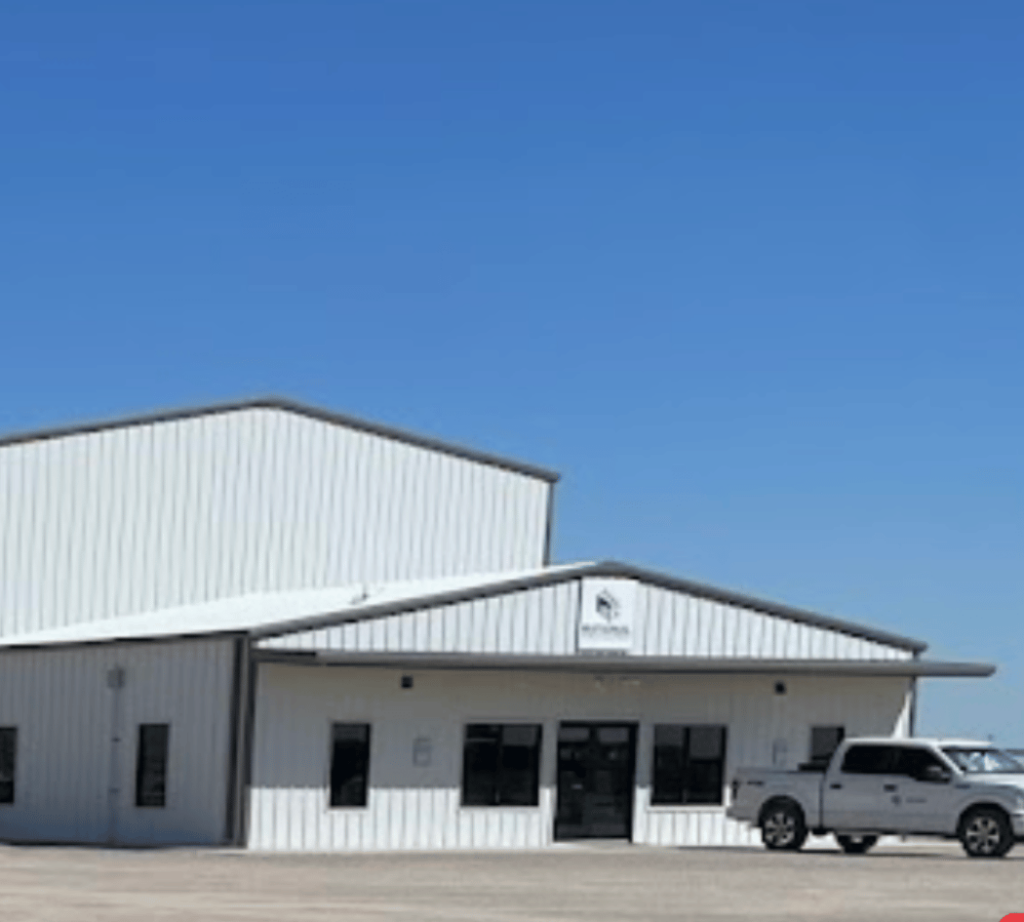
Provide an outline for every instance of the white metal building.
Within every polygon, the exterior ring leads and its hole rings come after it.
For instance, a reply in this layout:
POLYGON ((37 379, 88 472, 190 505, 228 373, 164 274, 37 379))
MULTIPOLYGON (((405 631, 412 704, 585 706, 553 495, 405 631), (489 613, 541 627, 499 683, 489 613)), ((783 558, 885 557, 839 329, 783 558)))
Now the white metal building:
POLYGON ((0 439, 0 840, 121 844, 232 844, 270 851, 539 847, 561 839, 612 837, 653 844, 728 844, 748 841, 750 833, 722 815, 729 773, 740 764, 792 766, 828 752, 844 734, 905 734, 911 731, 918 677, 988 675, 992 666, 924 661, 920 641, 616 563, 549 565, 552 473, 287 402, 268 400, 0 439))

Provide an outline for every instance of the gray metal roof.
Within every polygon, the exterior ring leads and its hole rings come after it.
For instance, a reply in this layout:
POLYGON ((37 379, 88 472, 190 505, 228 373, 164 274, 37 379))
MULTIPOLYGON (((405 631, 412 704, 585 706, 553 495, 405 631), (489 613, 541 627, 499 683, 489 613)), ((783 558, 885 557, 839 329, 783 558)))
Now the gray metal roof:
POLYGON ((629 579, 766 614, 919 653, 926 649, 926 643, 863 625, 616 562, 572 564, 510 573, 480 574, 369 587, 353 586, 246 595, 141 613, 131 616, 88 622, 0 639, 0 647, 48 646, 222 634, 244 634, 259 640, 346 623, 384 618, 393 615, 524 591, 586 577, 615 577, 629 579))
POLYGON ((369 421, 307 405, 288 399, 272 396, 196 407, 173 409, 120 418, 12 434, 0 437, 0 448, 14 445, 87 434, 128 427, 148 425, 252 409, 273 409, 376 435, 429 450, 500 468, 553 483, 559 479, 558 473, 536 466, 369 421))
POLYGON ((613 561, 554 568, 508 579, 496 578, 488 583, 413 599, 409 598, 381 606, 368 605, 358 613, 331 613, 263 626, 253 631, 255 638, 266 638, 348 622, 383 617, 401 612, 452 604, 541 587, 587 576, 627 578, 662 588, 745 608, 764 614, 839 632, 860 638, 919 653, 928 648, 925 642, 842 619, 797 608, 701 583, 691 581, 613 561))

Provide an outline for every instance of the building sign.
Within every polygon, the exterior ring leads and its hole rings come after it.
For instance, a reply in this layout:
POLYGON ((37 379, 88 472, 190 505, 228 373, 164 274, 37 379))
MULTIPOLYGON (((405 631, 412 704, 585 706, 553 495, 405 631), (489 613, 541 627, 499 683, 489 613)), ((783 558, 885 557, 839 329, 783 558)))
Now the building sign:
POLYGON ((580 610, 577 626, 577 651, 582 652, 610 652, 629 653, 633 648, 636 584, 630 580, 611 578, 583 579, 580 610))
POLYGON ((432 760, 432 738, 425 736, 419 736, 414 739, 413 746, 413 765, 417 767, 430 767, 432 760))

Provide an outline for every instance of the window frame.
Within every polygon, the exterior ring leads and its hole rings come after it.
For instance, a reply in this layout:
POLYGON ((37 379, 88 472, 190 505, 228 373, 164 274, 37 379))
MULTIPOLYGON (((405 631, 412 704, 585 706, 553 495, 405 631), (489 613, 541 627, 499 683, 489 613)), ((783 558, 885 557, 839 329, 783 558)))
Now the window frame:
MULTIPOLYGON (((11 758, 9 787, 10 793, 8 798, 0 794, 0 806, 15 806, 17 796, 18 752, 18 727, 14 725, 0 726, 0 736, 10 734, 11 744, 11 758)), ((4 789, 0 787, 0 793, 4 789)))
POLYGON ((480 809, 488 810, 503 809, 524 810, 539 809, 541 802, 541 774, 543 762, 544 732, 544 722, 533 719, 513 720, 477 720, 463 722, 459 809, 475 810, 480 809), (503 761, 502 756, 505 746, 504 734, 508 728, 528 728, 536 731, 536 737, 530 769, 532 775, 531 798, 529 802, 505 802, 501 801, 503 761), (498 727, 500 732, 493 790, 498 802, 490 803, 467 802, 467 780, 469 776, 469 768, 467 762, 470 727, 498 727))
POLYGON ((326 770, 326 807, 328 811, 364 810, 369 807, 371 791, 372 749, 374 735, 371 722, 363 720, 333 720, 328 723, 326 770), (357 727, 365 730, 363 772, 364 777, 361 802, 353 803, 335 802, 334 763, 336 751, 335 742, 335 730, 340 727, 357 727))
POLYGON ((171 729, 170 722, 152 722, 137 724, 134 806, 141 809, 163 809, 167 808, 171 729), (149 794, 145 782, 145 776, 150 764, 144 757, 144 741, 148 730, 163 730, 163 750, 160 768, 160 784, 158 796, 149 794))
POLYGON ((651 728, 650 750, 649 806, 653 809, 704 809, 722 807, 726 804, 726 785, 729 733, 728 723, 654 723, 651 728), (658 775, 657 750, 657 732, 659 728, 678 728, 683 731, 682 760, 679 776, 678 799, 660 799, 656 786, 658 775), (690 776, 690 766, 693 761, 704 763, 718 763, 718 799, 714 801, 688 799, 687 794, 692 792, 688 783, 690 776), (695 729, 712 729, 720 731, 721 751, 717 759, 693 759, 690 753, 691 731, 695 729))

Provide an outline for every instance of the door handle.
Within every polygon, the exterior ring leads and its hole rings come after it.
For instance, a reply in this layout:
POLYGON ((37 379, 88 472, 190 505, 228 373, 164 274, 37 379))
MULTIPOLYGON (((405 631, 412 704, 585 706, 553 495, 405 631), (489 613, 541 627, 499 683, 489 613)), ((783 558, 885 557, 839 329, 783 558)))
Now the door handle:
POLYGON ((898 790, 898 786, 895 784, 885 784, 882 789, 887 792, 894 792, 898 790))
POLYGON ((840 783, 833 783, 830 785, 830 789, 837 790, 842 789, 843 785, 840 783))

